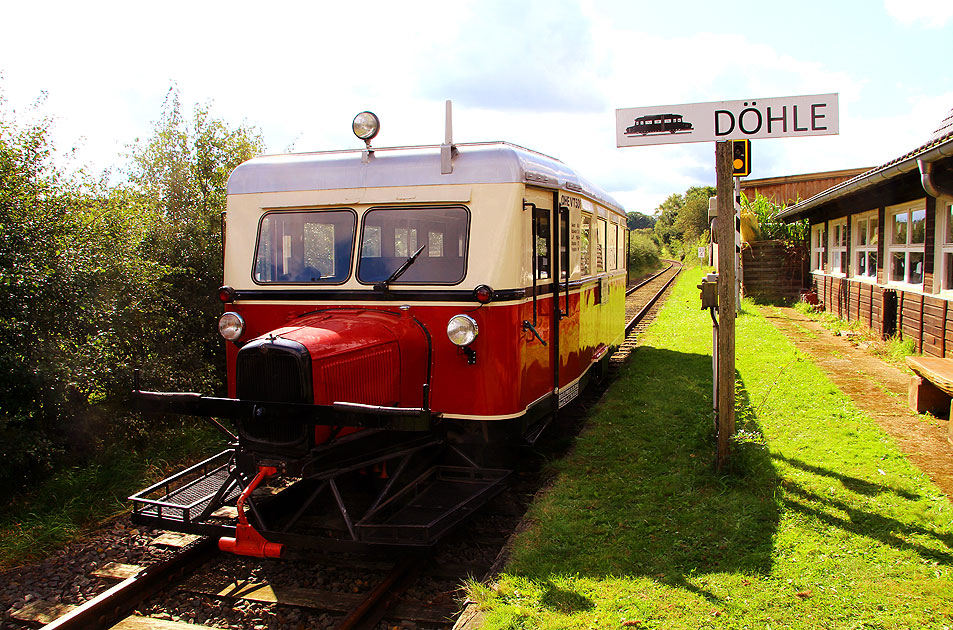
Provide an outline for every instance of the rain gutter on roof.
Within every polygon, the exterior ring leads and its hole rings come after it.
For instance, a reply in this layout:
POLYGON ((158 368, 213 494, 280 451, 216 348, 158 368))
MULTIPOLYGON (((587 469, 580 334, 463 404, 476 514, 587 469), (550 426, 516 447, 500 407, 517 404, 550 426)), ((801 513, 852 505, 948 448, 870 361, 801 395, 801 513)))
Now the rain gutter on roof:
MULTIPOLYGON (((898 162, 880 167, 835 186, 789 208, 777 216, 785 222, 792 222, 803 218, 810 210, 868 188, 893 178, 920 169, 921 181, 927 193, 935 197, 940 195, 930 192, 929 185, 939 193, 932 179, 932 164, 941 158, 953 156, 953 137, 944 142, 919 154, 915 154, 898 162)), ((945 194, 953 194, 948 190, 945 194)))

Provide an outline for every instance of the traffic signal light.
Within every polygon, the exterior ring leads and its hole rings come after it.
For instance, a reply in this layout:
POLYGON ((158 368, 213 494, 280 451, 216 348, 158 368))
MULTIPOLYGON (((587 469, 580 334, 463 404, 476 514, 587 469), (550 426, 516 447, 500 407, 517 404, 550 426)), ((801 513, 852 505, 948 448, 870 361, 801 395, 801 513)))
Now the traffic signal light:
POLYGON ((749 175, 751 171, 751 141, 746 139, 744 140, 732 140, 732 174, 735 178, 749 175))

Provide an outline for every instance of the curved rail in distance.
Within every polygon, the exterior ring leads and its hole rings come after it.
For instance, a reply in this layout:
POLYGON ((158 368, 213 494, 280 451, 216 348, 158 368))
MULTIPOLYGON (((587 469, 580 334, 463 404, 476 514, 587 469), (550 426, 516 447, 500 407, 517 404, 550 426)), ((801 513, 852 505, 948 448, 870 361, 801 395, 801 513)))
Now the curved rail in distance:
POLYGON ((625 330, 627 335, 645 317, 651 308, 660 298, 665 291, 677 277, 681 270, 682 265, 676 261, 669 261, 669 266, 632 287, 626 291, 626 295, 630 294, 641 287, 677 266, 677 268, 670 278, 666 282, 642 308, 627 322, 625 330))

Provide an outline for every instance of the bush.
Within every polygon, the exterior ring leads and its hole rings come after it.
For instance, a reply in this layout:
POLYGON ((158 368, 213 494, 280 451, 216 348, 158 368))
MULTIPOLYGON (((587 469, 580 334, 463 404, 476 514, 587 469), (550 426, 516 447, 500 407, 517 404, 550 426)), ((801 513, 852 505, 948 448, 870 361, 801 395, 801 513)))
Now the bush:
POLYGON ((780 240, 795 247, 803 245, 807 240, 809 229, 808 220, 804 220, 787 223, 780 220, 777 215, 787 208, 786 204, 777 204, 756 191, 754 200, 749 201, 746 197, 742 197, 742 213, 752 212, 756 216, 760 233, 760 238, 764 240, 780 240))
POLYGON ((632 273, 637 275, 648 270, 657 268, 660 263, 660 252, 658 246, 649 234, 651 229, 645 230, 634 230, 630 232, 629 249, 629 268, 632 273))
POLYGON ((220 230, 228 175, 234 167, 263 149, 258 133, 242 125, 236 131, 209 116, 208 108, 199 106, 191 124, 183 118, 176 93, 172 92, 152 138, 134 147, 128 185, 112 190, 80 173, 69 178, 53 166, 48 117, 22 123, 0 106, 0 393, 0 498, 18 489, 25 480, 35 481, 61 465, 80 465, 117 444, 140 445, 157 429, 155 419, 147 423, 127 410, 133 367, 145 366, 150 387, 222 392, 224 346, 215 334, 215 322, 222 308, 214 295, 221 282, 222 262, 220 230))

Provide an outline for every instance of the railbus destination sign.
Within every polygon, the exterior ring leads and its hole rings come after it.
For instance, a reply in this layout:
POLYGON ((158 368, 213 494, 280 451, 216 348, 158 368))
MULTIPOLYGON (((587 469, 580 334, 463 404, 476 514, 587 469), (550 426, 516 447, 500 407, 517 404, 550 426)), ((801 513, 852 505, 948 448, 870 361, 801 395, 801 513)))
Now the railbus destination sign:
POLYGON ((646 145, 750 139, 785 138, 804 136, 837 135, 839 127, 838 94, 828 94, 713 102, 620 109, 616 109, 616 127, 617 147, 641 146, 646 145))

